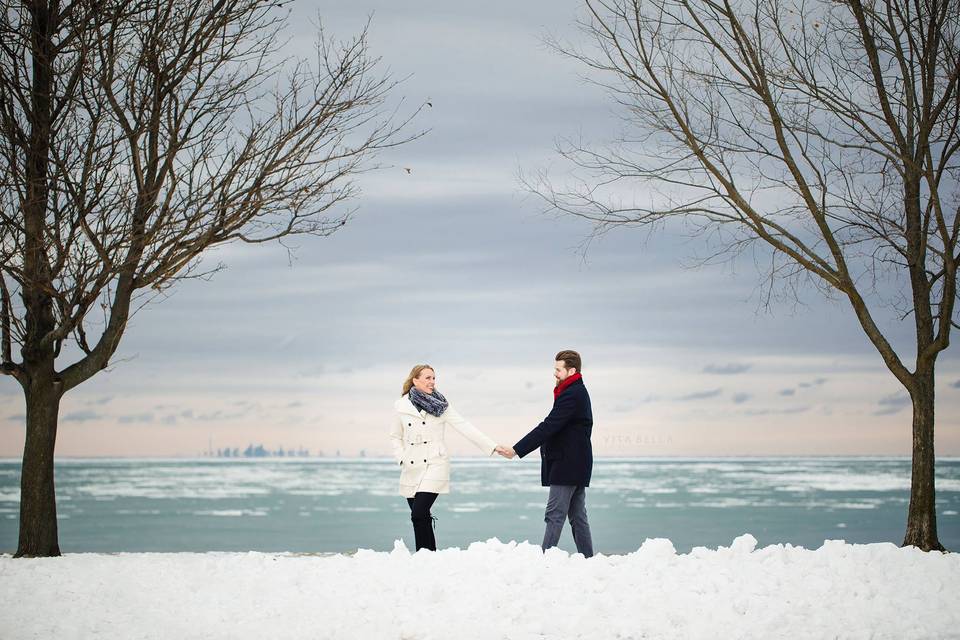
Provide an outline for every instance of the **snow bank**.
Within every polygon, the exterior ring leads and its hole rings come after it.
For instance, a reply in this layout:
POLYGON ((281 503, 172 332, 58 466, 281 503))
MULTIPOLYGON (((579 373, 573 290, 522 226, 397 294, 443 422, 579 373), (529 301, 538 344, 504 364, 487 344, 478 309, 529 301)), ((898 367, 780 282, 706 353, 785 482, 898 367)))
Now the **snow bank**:
POLYGON ((399 540, 391 553, 360 550, 354 555, 313 556, 257 553, 153 554, 70 554, 57 559, 0 559, 0 638, 326 638, 395 639, 684 638, 960 638, 960 608, 955 606, 960 587, 960 555, 921 552, 887 543, 862 545, 828 540, 817 551, 782 544, 756 549, 756 538, 746 534, 715 550, 699 547, 679 556, 668 539, 647 539, 634 554, 586 558, 554 548, 544 555, 536 545, 492 540, 457 549, 411 554, 399 540))

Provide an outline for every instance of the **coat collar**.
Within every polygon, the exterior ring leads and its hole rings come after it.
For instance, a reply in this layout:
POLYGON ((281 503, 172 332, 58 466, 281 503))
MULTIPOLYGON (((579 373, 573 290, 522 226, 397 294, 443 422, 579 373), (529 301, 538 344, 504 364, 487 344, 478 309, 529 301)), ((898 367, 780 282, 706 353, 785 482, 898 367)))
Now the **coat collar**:
POLYGON ((414 406, 410 400, 408 395, 404 395, 395 402, 395 408, 398 412, 420 417, 423 417, 424 414, 414 406))

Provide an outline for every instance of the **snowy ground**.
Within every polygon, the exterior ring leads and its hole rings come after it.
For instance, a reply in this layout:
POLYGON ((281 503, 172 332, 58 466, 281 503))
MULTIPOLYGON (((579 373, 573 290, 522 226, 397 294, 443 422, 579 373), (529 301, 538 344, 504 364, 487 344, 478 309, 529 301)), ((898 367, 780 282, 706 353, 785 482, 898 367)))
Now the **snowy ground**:
POLYGON ((0 559, 0 638, 357 638, 361 639, 576 638, 926 638, 960 638, 960 555, 922 552, 889 544, 853 545, 831 540, 815 551, 781 544, 755 549, 756 539, 746 534, 716 550, 699 548, 678 556, 669 540, 648 538, 634 554, 585 558, 554 549, 543 555, 538 546, 490 540, 467 548, 412 554, 399 543, 391 554, 361 550, 354 555, 313 556, 256 553, 156 554, 72 554, 52 559, 0 559))

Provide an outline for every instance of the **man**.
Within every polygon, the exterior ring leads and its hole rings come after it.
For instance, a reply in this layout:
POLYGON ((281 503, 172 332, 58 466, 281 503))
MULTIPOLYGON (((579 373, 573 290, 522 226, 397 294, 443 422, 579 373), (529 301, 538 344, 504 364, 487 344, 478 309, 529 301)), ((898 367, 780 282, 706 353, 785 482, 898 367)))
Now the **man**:
POLYGON ((585 505, 585 490, 589 485, 592 469, 592 446, 590 440, 593 422, 590 399, 581 376, 581 357, 576 351, 565 350, 556 355, 554 374, 556 380, 553 409, 545 419, 512 447, 498 447, 498 452, 509 459, 517 455, 521 458, 539 447, 541 455, 541 485, 550 487, 545 516, 546 527, 542 547, 544 551, 558 544, 565 518, 569 517, 577 550, 586 557, 593 556, 592 541, 585 505))

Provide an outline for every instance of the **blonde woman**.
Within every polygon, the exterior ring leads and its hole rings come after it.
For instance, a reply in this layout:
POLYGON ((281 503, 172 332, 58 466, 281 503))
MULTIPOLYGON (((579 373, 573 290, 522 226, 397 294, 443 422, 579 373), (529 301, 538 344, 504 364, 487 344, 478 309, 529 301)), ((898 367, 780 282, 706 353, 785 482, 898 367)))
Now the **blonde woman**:
POLYGON ((504 449, 458 414, 435 387, 435 371, 428 365, 418 365, 413 368, 403 384, 402 396, 395 403, 397 417, 390 432, 394 456, 401 469, 399 493, 407 499, 414 529, 416 550, 423 548, 436 551, 436 543, 432 525, 435 519, 429 511, 440 493, 449 493, 450 462, 445 441, 445 427, 449 425, 472 442, 486 454, 500 453, 504 449))

